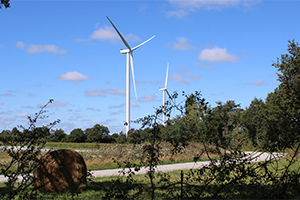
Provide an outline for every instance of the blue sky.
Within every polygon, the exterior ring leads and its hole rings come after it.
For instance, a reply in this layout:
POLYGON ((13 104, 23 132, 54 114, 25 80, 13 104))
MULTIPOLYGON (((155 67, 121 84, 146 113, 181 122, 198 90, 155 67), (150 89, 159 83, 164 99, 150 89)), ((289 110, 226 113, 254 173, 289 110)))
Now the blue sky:
MULTIPOLYGON (((170 63, 168 89, 170 93, 176 91, 190 93, 200 90, 205 99, 214 107, 216 101, 234 100, 245 109, 255 97, 265 99, 268 93, 273 91, 278 85, 275 68, 270 65, 282 54, 286 52, 288 41, 294 39, 299 42, 300 27, 299 22, 300 1, 228 0, 175 0, 145 1, 141 0, 129 1, 124 0, 116 1, 59 1, 43 0, 35 1, 11 0, 11 8, 0 10, 1 25, 0 38, 1 75, 0 84, 0 131, 27 124, 27 116, 39 111, 39 107, 53 97, 54 103, 47 108, 49 118, 38 123, 45 124, 56 119, 61 119, 61 123, 55 128, 62 128, 68 133, 75 128, 87 129, 98 123, 109 127, 111 133, 125 131, 125 66, 126 56, 120 53, 120 49, 126 48, 107 19, 109 17, 132 47, 137 45, 155 35, 153 39, 134 52, 134 66, 138 99, 136 101, 131 81, 131 121, 153 113, 155 107, 162 105, 162 94, 158 89, 164 85, 167 63, 170 63)), ((140 126, 132 124, 133 129, 140 126)))

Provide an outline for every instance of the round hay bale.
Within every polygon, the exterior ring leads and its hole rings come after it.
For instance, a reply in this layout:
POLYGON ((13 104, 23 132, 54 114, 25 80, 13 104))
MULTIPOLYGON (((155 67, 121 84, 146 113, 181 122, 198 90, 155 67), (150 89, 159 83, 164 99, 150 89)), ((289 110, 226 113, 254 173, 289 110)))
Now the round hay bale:
POLYGON ((77 152, 73 150, 67 149, 59 149, 51 152, 43 156, 40 160, 40 164, 34 172, 35 186, 41 190, 48 193, 61 193, 67 189, 73 193, 79 192, 84 186, 85 181, 86 183, 87 170, 85 162, 82 156, 77 152))

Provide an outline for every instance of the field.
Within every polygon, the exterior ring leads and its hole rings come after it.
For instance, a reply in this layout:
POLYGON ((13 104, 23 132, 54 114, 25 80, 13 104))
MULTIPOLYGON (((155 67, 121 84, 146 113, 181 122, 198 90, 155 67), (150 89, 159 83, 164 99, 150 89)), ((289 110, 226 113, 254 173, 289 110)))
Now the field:
MULTIPOLYGON (((88 170, 97 170, 118 168, 118 164, 112 160, 123 161, 140 162, 143 158, 142 152, 143 144, 107 144, 85 143, 48 143, 46 147, 47 148, 59 149, 64 148, 73 149, 79 152, 83 157, 86 163, 88 170)), ((160 164, 166 164, 188 162, 192 162, 196 153, 197 155, 202 147, 199 143, 192 143, 181 152, 174 154, 173 156, 171 152, 172 146, 168 143, 165 142, 161 144, 161 153, 160 164)), ((208 160, 205 156, 201 160, 208 160)))
MULTIPOLYGON (((116 160, 120 162, 125 161, 129 161, 139 163, 143 158, 142 152, 143 144, 107 144, 85 143, 55 143, 51 142, 46 145, 46 149, 61 149, 66 148, 75 150, 79 152, 83 157, 86 163, 88 170, 93 170, 112 169, 120 167, 114 160, 116 160)), ((181 152, 176 154, 172 155, 171 150, 172 148, 170 144, 166 143, 161 143, 161 153, 160 164, 166 164, 188 162, 192 162, 195 155, 198 154, 202 146, 196 143, 192 143, 181 152)), ((9 162, 10 158, 7 153, 0 153, 0 163, 4 164, 9 162)), ((205 156, 200 159, 204 160, 208 160, 205 156)))

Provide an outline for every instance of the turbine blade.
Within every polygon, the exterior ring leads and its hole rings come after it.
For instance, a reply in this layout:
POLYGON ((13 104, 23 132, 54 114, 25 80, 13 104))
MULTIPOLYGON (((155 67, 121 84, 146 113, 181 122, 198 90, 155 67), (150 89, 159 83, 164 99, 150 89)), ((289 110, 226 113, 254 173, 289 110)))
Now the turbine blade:
POLYGON ((133 51, 141 46, 149 41, 155 37, 155 35, 153 36, 144 42, 140 44, 133 48, 132 47, 132 51, 133 51))
POLYGON ((109 16, 106 16, 107 18, 110 22, 120 37, 123 42, 127 48, 131 51, 131 48, 130 47, 124 38, 115 26, 112 22, 108 17, 109 16))
POLYGON ((165 88, 167 89, 168 73, 169 65, 169 64, 168 62, 167 67, 166 77, 165 84, 165 88))
POLYGON ((130 58, 131 68, 133 80, 134 88, 136 98, 137 100, 137 95, 135 81, 134 71, 133 62, 133 56, 131 52, 130 54, 130 58))

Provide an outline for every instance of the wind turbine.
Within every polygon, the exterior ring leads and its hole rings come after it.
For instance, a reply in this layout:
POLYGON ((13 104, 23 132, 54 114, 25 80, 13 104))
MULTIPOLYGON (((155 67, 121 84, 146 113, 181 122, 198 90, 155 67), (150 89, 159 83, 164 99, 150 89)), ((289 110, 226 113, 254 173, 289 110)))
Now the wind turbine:
POLYGON ((160 91, 163 91, 163 124, 165 127, 165 93, 167 92, 168 95, 171 99, 169 92, 168 94, 167 87, 168 76, 169 62, 167 65, 166 77, 165 82, 165 88, 159 88, 160 91))
POLYGON ((136 99, 137 99, 136 87, 135 82, 134 72, 133 63, 133 51, 135 50, 155 37, 156 36, 153 36, 147 40, 133 48, 130 48, 130 47, 124 38, 115 26, 110 19, 106 16, 116 31, 126 47, 129 48, 124 50, 122 48, 120 51, 121 54, 125 54, 127 55, 126 58, 126 123, 125 121, 126 129, 126 137, 128 136, 128 132, 130 129, 130 69, 129 65, 131 65, 131 69, 132 73, 134 87, 136 99))

